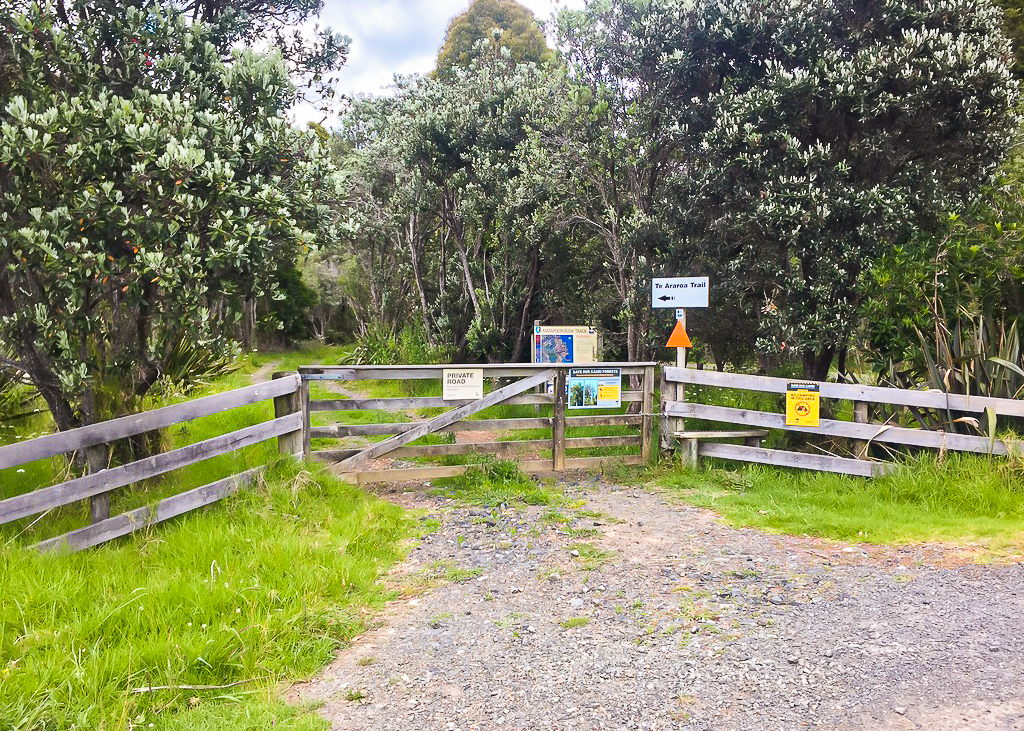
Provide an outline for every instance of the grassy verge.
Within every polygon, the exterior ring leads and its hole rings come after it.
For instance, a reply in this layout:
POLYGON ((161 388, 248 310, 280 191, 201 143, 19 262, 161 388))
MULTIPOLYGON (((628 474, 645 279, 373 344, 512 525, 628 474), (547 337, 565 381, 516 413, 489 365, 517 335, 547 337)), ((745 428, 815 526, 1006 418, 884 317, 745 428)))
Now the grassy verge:
POLYGON ((41 555, 5 542, 0 554, 0 729, 265 729, 317 729, 325 727, 314 714, 285 707, 274 692, 281 681, 310 675, 327 662, 336 648, 361 629, 368 609, 388 598, 376 580, 401 554, 401 540, 411 534, 413 524, 399 508, 377 500, 319 470, 283 462, 273 465, 264 482, 233 499, 97 549, 70 555, 41 555), (230 686, 190 690, 181 686, 230 686))
POLYGON ((972 455, 948 454, 941 460, 932 455, 923 455, 903 464, 891 474, 871 480, 824 473, 781 470, 758 466, 724 469, 712 467, 686 471, 664 467, 632 473, 632 479, 652 482, 693 504, 720 512, 732 525, 757 527, 777 532, 870 543, 909 543, 929 541, 976 543, 998 549, 1024 545, 1024 490, 1019 465, 972 455))

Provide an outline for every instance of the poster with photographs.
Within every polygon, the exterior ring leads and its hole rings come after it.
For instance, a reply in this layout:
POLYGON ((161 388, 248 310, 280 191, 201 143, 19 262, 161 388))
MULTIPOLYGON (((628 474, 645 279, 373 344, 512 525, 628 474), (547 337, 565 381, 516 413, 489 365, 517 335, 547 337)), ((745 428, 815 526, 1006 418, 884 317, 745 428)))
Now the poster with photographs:
POLYGON ((621 407, 621 368, 570 368, 567 382, 568 390, 568 409, 605 409, 621 407))

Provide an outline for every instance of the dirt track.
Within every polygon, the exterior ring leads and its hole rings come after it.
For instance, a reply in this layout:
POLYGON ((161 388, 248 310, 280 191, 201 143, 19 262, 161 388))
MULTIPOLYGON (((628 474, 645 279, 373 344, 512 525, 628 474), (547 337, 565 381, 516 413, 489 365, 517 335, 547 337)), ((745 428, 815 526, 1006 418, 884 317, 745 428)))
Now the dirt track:
POLYGON ((563 481, 567 494, 587 501, 582 508, 561 510, 573 523, 553 522, 544 508, 491 510, 457 507, 420 489, 384 494, 409 506, 424 507, 443 521, 442 529, 424 540, 391 580, 410 590, 390 607, 380 626, 357 639, 320 678, 293 688, 293 697, 320 701, 333 729, 690 729, 929 729, 937 731, 1024 729, 1024 569, 1020 566, 967 566, 956 552, 939 547, 871 549, 724 527, 709 512, 683 506, 657 494, 580 475, 563 481), (418 591, 431 576, 455 580, 418 591))

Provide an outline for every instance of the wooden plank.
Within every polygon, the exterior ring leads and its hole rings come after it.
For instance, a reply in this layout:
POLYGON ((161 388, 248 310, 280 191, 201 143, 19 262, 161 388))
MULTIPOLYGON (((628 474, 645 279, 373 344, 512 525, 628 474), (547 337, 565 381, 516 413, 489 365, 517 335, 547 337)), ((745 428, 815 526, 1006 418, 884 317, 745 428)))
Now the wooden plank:
MULTIPOLYGON (((400 447, 388 455, 398 459, 426 456, 485 453, 508 454, 550 449, 552 444, 550 439, 539 439, 535 440, 516 440, 449 444, 423 445, 400 447)), ((637 436, 608 436, 606 437, 579 437, 566 439, 566 449, 627 447, 641 446, 641 438, 637 436)), ((360 448, 343 449, 318 451, 313 453, 313 457, 327 461, 341 461, 361 451, 360 448)))
MULTIPOLYGON (((403 433, 416 426, 427 423, 423 421, 414 422, 354 425, 341 424, 330 426, 312 427, 310 431, 313 438, 338 438, 352 436, 374 436, 403 433)), ((523 418, 476 420, 467 420, 436 430, 438 432, 454 432, 479 431, 545 429, 551 427, 551 417, 531 417, 523 418)), ((566 424, 568 428, 581 427, 638 425, 642 423, 642 415, 610 415, 604 416, 566 417, 566 424)))
POLYGON ((130 436, 251 404, 294 392, 299 388, 300 380, 297 376, 279 379, 115 419, 6 446, 0 448, 0 470, 6 468, 112 441, 130 436))
POLYGON ((545 369, 519 381, 494 391, 473 403, 453 409, 406 431, 369 447, 359 454, 349 458, 340 464, 350 470, 355 467, 432 432, 454 423, 491 406, 501 403, 510 397, 521 393, 539 384, 549 380, 556 374, 550 369, 545 369))
POLYGON ((76 551, 95 546, 210 504, 230 495, 252 482, 265 467, 261 466, 165 499, 152 506, 146 506, 36 544, 32 547, 42 551, 68 550, 76 551))
POLYGON ((301 426, 301 414, 294 414, 258 424, 224 435, 216 437, 114 468, 105 470, 0 501, 0 524, 5 523, 146 479, 269 439, 290 432, 301 426))
MULTIPOLYGON (((383 482, 418 481, 459 475, 478 465, 457 465, 449 466, 428 467, 375 471, 347 472, 336 473, 343 479, 354 479, 359 485, 383 482)), ((586 469, 590 470, 613 465, 634 465, 643 463, 640 455, 623 455, 621 456, 572 458, 566 458, 565 469, 586 469)), ((532 460, 518 463, 519 469, 529 474, 552 472, 550 460, 532 460)))
MULTIPOLYGON (((780 414, 691 403, 669 405, 667 410, 687 416, 734 424, 738 424, 855 439, 930 448, 989 454, 989 440, 984 437, 901 427, 886 427, 882 425, 822 419, 818 428, 785 426, 785 416, 780 414)), ((993 444, 993 455, 1005 456, 1012 450, 1019 453, 1024 444, 1019 442, 1008 445, 1000 439, 993 444)))
MULTIPOLYGON (((310 411, 386 410, 403 410, 423 408, 439 408, 460 406, 473 403, 474 399, 454 400, 445 400, 440 397, 410 397, 406 398, 353 399, 316 400, 309 402, 310 411)), ((525 394, 507 399, 502 405, 547 405, 554 404, 554 394, 525 394)), ((643 399, 641 392, 622 392, 621 397, 622 403, 639 402, 643 399)))
POLYGON ((393 380, 441 378, 443 369, 483 369, 485 377, 516 377, 528 375, 546 369, 564 369, 575 367, 621 368, 624 375, 632 374, 641 375, 645 367, 658 365, 654 362, 608 362, 577 364, 528 363, 496 364, 359 365, 355 366, 329 365, 300 365, 298 371, 301 377, 311 380, 359 380, 366 379, 393 380))
POLYGON ((554 390, 555 399, 552 422, 552 467, 554 471, 561 471, 565 468, 566 408, 566 389, 567 371, 561 368, 557 373, 554 390))
POLYGON ((652 365, 644 368, 644 379, 643 383, 641 413, 642 418, 641 427, 641 455, 644 461, 648 461, 652 455, 653 449, 652 441, 653 437, 653 402, 655 369, 652 365))
MULTIPOLYGON (((994 408, 997 414, 1008 416, 1024 416, 1024 400, 994 398, 953 394, 936 391, 919 391, 860 385, 819 382, 821 397, 945 410, 973 412, 982 412, 988 407, 994 408)), ((790 379, 667 367, 664 371, 667 379, 673 382, 743 389, 784 394, 787 384, 801 379, 790 379)))
POLYGON ((715 430, 713 431, 698 431, 678 432, 674 434, 677 438, 702 439, 746 438, 757 437, 764 437, 768 435, 768 430, 715 430))
POLYGON ((700 456, 711 457, 779 466, 837 473, 867 477, 872 477, 894 467, 892 465, 868 462, 864 460, 785 451, 714 442, 698 442, 697 451, 700 456))

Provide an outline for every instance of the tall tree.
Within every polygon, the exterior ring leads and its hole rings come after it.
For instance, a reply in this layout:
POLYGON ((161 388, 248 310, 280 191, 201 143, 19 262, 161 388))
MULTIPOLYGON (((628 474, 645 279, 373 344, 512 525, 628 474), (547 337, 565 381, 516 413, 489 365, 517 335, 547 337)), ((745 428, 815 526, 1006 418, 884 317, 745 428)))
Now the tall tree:
POLYGON ((538 22, 530 10, 514 0, 473 0, 468 10, 452 19, 447 29, 444 42, 438 54, 437 63, 437 73, 442 77, 449 77, 454 68, 465 68, 483 52, 478 46, 480 41, 487 40, 499 48, 507 49, 508 57, 515 63, 535 62, 539 64, 551 60, 553 56, 538 22))
POLYGON ((231 347, 230 330, 246 300, 277 295, 274 272, 330 231, 330 214, 317 198, 334 190, 333 173, 313 134, 294 131, 282 115, 296 95, 282 53, 223 48, 211 25, 189 19, 173 5, 147 0, 126 3, 79 1, 0 10, 0 24, 8 30, 0 41, 0 335, 7 352, 0 364, 26 373, 46 401, 60 430, 102 419, 104 394, 117 404, 147 392, 162 374, 161 356, 168 344, 183 341, 220 353, 231 347))
POLYGON ((1010 72, 1009 44, 997 32, 999 12, 985 0, 868 0, 851 4, 837 0, 813 0, 795 5, 786 0, 726 1, 693 9, 682 24, 677 48, 665 59, 671 75, 682 80, 692 101, 674 108, 683 157, 678 168, 676 196, 681 221, 680 236, 696 247, 678 250, 684 260, 699 250, 726 272, 736 297, 759 324, 761 349, 776 352, 785 345, 801 354, 806 377, 826 378, 834 356, 845 348, 856 326, 866 270, 884 251, 920 230, 929 230, 974 197, 1007 152, 1016 124, 1017 85, 1010 72))

